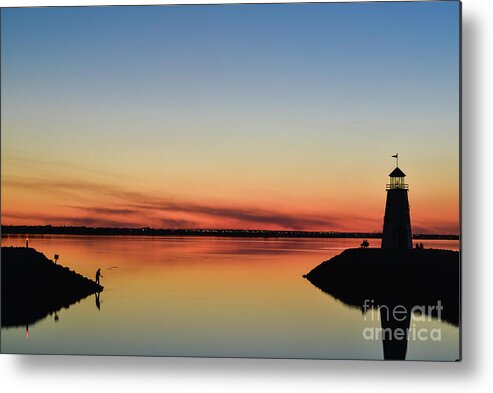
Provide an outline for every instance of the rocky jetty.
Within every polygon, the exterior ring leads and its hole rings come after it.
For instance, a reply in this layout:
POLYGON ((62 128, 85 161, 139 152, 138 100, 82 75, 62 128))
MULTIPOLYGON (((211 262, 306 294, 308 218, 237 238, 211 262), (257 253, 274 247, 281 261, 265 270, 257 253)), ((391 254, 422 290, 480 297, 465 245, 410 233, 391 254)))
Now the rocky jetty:
POLYGON ((439 318, 458 327, 460 320, 460 253, 456 251, 433 249, 415 249, 407 251, 397 251, 372 248, 360 249, 347 249, 340 254, 320 264, 304 276, 314 285, 347 305, 360 308, 364 307, 365 303, 375 308, 384 305, 402 305, 408 309, 419 307, 433 317, 437 317, 437 308, 430 308, 439 304, 443 307, 439 318))
POLYGON ((95 282, 63 266, 57 264, 50 260, 46 256, 32 248, 1 247, 1 327, 9 327, 30 325, 63 308, 67 308, 71 305, 92 294, 103 291, 103 287, 95 282))

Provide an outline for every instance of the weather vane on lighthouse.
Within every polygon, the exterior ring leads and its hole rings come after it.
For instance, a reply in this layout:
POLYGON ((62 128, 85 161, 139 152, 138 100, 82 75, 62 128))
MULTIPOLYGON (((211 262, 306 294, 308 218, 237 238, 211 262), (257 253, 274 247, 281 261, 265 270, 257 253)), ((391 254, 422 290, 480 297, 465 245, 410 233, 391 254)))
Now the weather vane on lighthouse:
POLYGON ((398 167, 398 153, 397 153, 391 157, 396 158, 396 167, 398 167))

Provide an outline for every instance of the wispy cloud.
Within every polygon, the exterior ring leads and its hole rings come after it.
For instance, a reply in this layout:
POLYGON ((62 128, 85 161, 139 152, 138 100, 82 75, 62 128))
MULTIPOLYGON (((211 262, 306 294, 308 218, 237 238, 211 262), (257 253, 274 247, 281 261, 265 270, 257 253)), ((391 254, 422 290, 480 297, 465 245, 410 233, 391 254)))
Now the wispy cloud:
POLYGON ((240 207, 225 207, 208 205, 182 201, 183 202, 155 200, 153 203, 145 204, 137 204, 133 206, 139 209, 188 213, 220 219, 224 219, 253 224, 265 224, 276 225, 283 228, 300 230, 324 226, 328 228, 335 223, 335 219, 324 217, 316 217, 300 214, 290 214, 252 207, 248 208, 240 207))
POLYGON ((97 217, 81 216, 81 217, 65 215, 53 215, 37 213, 33 214, 27 214, 15 212, 2 212, 2 218, 10 218, 25 221, 25 224, 32 224, 32 220, 43 221, 43 225, 56 225, 79 226, 110 227, 141 227, 137 222, 132 222, 121 220, 114 220, 99 216, 97 217))
MULTIPOLYGON (((122 223, 128 227, 129 216, 133 216, 139 222, 138 226, 143 226, 150 222, 169 227, 204 227, 205 223, 212 223, 216 227, 224 226, 241 228, 245 227, 272 228, 301 230, 318 229, 322 228, 329 230, 338 222, 335 217, 309 215, 298 212, 285 212, 250 206, 233 206, 226 201, 224 205, 200 203, 189 201, 179 200, 132 191, 121 187, 85 181, 38 179, 7 179, 4 184, 8 187, 14 187, 46 192, 73 196, 70 200, 79 201, 83 195, 90 195, 94 199, 99 199, 106 204, 111 203, 114 207, 96 205, 74 204, 66 207, 83 212, 83 217, 79 218, 76 212, 73 217, 65 217, 66 221, 72 223, 79 222, 85 225, 101 225, 111 223, 122 223), (174 217, 181 214, 187 217, 174 217)), ((50 217, 42 214, 32 218, 43 219, 50 219, 50 217)), ((63 217, 53 217, 52 220, 61 221, 63 217)))
POLYGON ((428 225, 420 223, 413 224, 412 227, 413 233, 426 234, 456 234, 460 233, 459 226, 460 225, 452 223, 447 222, 443 223, 440 223, 440 225, 428 225))
POLYGON ((70 208, 74 208, 82 211, 87 213, 101 215, 129 215, 137 213, 136 209, 124 208, 108 208, 104 207, 82 206, 69 206, 70 208))
MULTIPOLYGON (((119 186, 94 182, 65 179, 20 178, 12 179, 3 179, 3 186, 9 188, 22 188, 34 193, 41 193, 60 196, 73 202, 69 205, 65 204, 60 206, 64 210, 64 214, 50 215, 43 212, 30 214, 2 211, 2 217, 17 220, 42 222, 47 224, 125 227, 134 227, 151 226, 165 228, 226 228, 277 229, 300 230, 380 230, 382 224, 377 218, 352 216, 345 216, 343 221, 340 217, 322 213, 317 215, 296 211, 287 212, 274 209, 268 209, 256 206, 234 205, 229 200, 222 203, 205 203, 137 192, 119 186), (348 226, 347 222, 356 227, 348 226)), ((458 223, 443 222, 432 225, 419 221, 413 223, 413 233, 459 233, 458 223)))

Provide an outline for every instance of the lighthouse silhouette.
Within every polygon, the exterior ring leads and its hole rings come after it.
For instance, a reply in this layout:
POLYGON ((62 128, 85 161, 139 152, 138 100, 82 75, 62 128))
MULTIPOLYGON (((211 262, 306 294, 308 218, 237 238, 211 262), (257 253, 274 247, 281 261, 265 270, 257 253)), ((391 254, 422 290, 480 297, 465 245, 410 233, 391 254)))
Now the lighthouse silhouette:
POLYGON ((404 183, 405 173, 398 167, 398 153, 392 157, 396 158, 396 167, 389 175, 390 179, 390 183, 386 185, 387 194, 381 249, 408 250, 412 249, 412 233, 411 229, 409 205, 408 194, 409 185, 404 183))

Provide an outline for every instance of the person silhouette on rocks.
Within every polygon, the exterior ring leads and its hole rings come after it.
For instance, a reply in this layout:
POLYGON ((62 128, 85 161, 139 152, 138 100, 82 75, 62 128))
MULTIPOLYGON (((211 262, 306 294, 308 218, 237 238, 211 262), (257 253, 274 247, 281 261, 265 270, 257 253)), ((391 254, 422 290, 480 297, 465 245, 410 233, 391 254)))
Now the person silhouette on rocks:
POLYGON ((98 271, 97 269, 95 277, 96 278, 96 282, 99 286, 100 282, 100 278, 104 278, 103 277, 101 273, 100 268, 98 268, 98 271))

